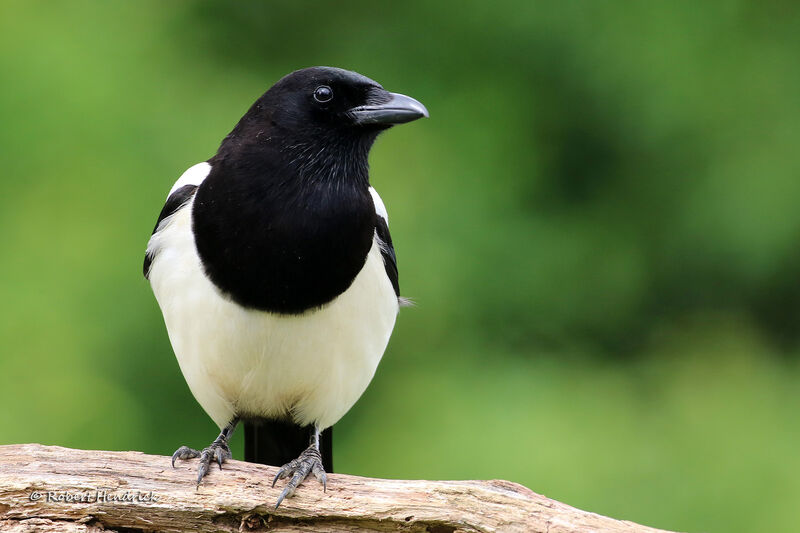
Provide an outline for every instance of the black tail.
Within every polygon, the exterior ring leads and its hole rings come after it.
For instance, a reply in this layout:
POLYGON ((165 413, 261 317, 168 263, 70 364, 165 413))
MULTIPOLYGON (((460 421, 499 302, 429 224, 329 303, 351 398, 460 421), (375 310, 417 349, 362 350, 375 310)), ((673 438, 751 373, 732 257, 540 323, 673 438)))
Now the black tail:
MULTIPOLYGON (((279 467, 296 458, 308 447, 313 430, 313 426, 300 426, 291 422, 266 419, 244 420, 245 456, 245 461, 275 466, 279 467)), ((333 473, 332 458, 332 426, 323 431, 320 435, 320 450, 324 468, 327 473, 333 473)))

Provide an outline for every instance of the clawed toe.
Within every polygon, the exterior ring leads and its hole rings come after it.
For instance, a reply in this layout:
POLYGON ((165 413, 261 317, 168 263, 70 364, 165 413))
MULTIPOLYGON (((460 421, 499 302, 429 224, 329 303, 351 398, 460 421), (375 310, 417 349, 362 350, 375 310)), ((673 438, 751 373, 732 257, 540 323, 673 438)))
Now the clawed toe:
POLYGON ((217 463, 222 470, 222 464, 228 459, 232 458, 232 454, 227 443, 227 439, 217 438, 211 445, 200 451, 182 445, 172 456, 172 465, 174 469, 176 459, 185 460, 200 457, 198 468, 197 485, 199 486, 202 480, 208 472, 212 461, 217 463))
POLYGON ((223 448, 221 447, 217 448, 214 452, 214 457, 219 466, 220 470, 222 469, 222 464, 228 459, 232 458, 232 454, 229 448, 227 446, 223 448))
POLYGON ((316 478, 323 486, 323 490, 326 491, 327 477, 323 467, 321 455, 316 446, 312 445, 303 452, 298 458, 291 461, 281 467, 273 480, 272 485, 274 488, 277 480, 292 476, 284 489, 281 493, 274 508, 277 509, 286 497, 291 497, 297 488, 308 475, 309 473, 313 473, 316 478))
POLYGON ((232 457, 232 453, 225 442, 219 442, 215 441, 212 445, 204 449, 200 455, 200 463, 198 467, 197 485, 199 486, 203 478, 208 472, 212 461, 216 461, 221 470, 223 462, 232 457))
POLYGON ((200 456, 200 452, 194 449, 190 448, 186 446, 182 446, 173 453, 171 461, 173 469, 175 467, 175 463, 176 459, 186 460, 188 459, 195 458, 200 456))

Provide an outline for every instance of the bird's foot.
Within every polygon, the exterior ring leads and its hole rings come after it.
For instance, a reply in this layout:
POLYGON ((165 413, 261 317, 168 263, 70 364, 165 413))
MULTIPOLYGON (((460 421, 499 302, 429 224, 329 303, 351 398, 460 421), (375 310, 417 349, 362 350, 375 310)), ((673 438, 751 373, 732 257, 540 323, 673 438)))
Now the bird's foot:
POLYGON ((300 483, 312 472, 316 478, 323 486, 323 490, 326 491, 326 484, 327 480, 326 473, 323 467, 321 454, 316 444, 312 443, 307 449, 303 451, 299 457, 282 466, 273 480, 272 486, 274 487, 278 479, 282 479, 288 476, 292 476, 279 497, 276 504, 275 509, 277 509, 285 497, 291 497, 300 483))
POLYGON ((186 460, 193 458, 200 457, 200 463, 198 467, 197 485, 199 485, 205 475, 208 473, 211 462, 215 461, 222 470, 222 465, 226 460, 231 458, 232 454, 229 448, 227 439, 221 434, 211 445, 200 451, 184 446, 177 449, 172 456, 172 465, 174 469, 176 459, 186 460))

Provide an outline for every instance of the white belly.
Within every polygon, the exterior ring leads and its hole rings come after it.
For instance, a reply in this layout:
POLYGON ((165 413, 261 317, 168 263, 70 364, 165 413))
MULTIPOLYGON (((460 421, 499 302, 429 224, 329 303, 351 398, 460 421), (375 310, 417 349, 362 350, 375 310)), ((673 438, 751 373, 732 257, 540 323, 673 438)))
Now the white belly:
POLYGON ((170 340, 184 376, 195 398, 221 428, 237 415, 276 417, 289 415, 300 425, 316 424, 321 430, 334 424, 352 407, 370 382, 389 340, 399 308, 397 298, 386 274, 380 249, 374 241, 363 268, 347 291, 321 309, 296 316, 289 316, 244 309, 223 296, 204 274, 191 231, 191 206, 190 202, 164 222, 147 247, 157 252, 151 267, 149 279, 164 316, 170 340))

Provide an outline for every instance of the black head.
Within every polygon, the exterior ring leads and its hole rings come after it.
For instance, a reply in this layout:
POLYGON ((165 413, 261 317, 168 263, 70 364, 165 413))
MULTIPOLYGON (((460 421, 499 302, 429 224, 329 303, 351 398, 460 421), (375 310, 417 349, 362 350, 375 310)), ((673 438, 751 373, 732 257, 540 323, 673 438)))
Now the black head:
POLYGON ((355 72, 329 67, 312 67, 293 72, 280 80, 255 102, 220 148, 220 152, 225 152, 226 144, 235 149, 244 149, 251 155, 260 151, 267 152, 274 158, 277 151, 287 163, 300 166, 300 171, 309 171, 309 164, 320 171, 325 161, 318 161, 315 157, 339 161, 355 158, 366 160, 367 152, 379 132, 392 126, 429 116, 426 107, 412 98, 387 91, 377 82, 355 72))
POLYGON ((422 104, 411 98, 386 91, 380 84, 358 73, 331 67, 312 67, 293 72, 276 83, 257 103, 269 112, 277 125, 294 130, 314 128, 325 128, 339 130, 350 130, 359 135, 374 129, 380 129, 428 116, 428 112, 422 104))

